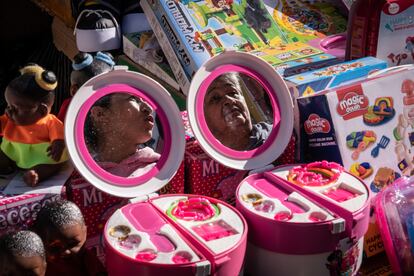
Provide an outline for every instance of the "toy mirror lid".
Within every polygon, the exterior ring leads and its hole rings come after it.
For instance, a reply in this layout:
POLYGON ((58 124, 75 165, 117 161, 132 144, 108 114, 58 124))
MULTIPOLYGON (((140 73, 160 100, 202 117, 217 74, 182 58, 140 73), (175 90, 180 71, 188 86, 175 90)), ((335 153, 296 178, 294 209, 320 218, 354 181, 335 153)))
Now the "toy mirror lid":
POLYGON ((174 176, 180 165, 184 155, 185 146, 184 129, 179 110, 169 93, 157 82, 144 75, 126 70, 126 67, 116 67, 113 71, 94 77, 85 83, 76 93, 70 103, 65 120, 65 139, 72 162, 80 174, 90 183, 99 189, 114 196, 129 198, 143 196, 161 189, 174 176))
POLYGON ((293 105, 290 93, 284 81, 270 64, 258 57, 248 53, 232 51, 226 51, 208 60, 196 73, 191 83, 187 100, 187 104, 189 121, 195 136, 204 150, 214 159, 225 166, 241 170, 250 170, 264 167, 274 161, 283 153, 291 138, 293 127, 293 105))

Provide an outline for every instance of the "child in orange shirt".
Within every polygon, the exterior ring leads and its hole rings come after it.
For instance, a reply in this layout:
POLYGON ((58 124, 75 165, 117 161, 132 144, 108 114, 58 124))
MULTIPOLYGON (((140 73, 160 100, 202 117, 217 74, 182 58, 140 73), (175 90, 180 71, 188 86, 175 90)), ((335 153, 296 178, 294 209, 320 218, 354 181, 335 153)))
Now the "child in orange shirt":
POLYGON ((65 200, 58 200, 47 205, 41 209, 34 224, 34 229, 42 239, 44 243, 46 252, 48 265, 46 275, 73 276, 73 275, 84 276, 91 276, 106 275, 106 271, 94 252, 86 249, 84 245, 86 240, 87 232, 87 228, 84 221, 84 218, 79 208, 72 202, 65 200))
POLYGON ((4 173, 11 172, 15 166, 24 170, 23 180, 30 186, 35 186, 41 181, 55 174, 62 166, 64 162, 68 160, 68 155, 63 153, 65 148, 64 139, 64 130, 63 123, 50 113, 54 100, 54 90, 58 84, 54 73, 46 70, 35 64, 30 64, 21 70, 22 75, 11 81, 5 91, 5 97, 7 104, 6 113, 0 117, 1 128, 0 128, 3 139, 0 148, 0 172, 4 173))

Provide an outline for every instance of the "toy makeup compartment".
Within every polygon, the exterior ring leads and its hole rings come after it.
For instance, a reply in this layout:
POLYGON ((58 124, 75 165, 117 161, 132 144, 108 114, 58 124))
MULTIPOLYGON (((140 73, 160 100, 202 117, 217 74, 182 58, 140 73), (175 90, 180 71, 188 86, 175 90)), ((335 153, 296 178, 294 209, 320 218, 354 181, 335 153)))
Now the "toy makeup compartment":
POLYGON ((375 212, 380 232, 382 238, 389 262, 395 275, 410 275, 414 269, 414 262, 413 258, 414 250, 414 179, 402 177, 397 180, 379 193, 376 198, 376 207, 375 212))
POLYGON ((249 236, 246 260, 246 272, 268 275, 273 272, 279 275, 329 275, 335 268, 353 275, 357 272, 362 262, 363 236, 367 231, 369 219, 369 190, 363 182, 344 170, 339 164, 323 161, 301 165, 281 166, 269 171, 253 174, 243 180, 236 193, 236 206, 247 220, 249 227, 249 236), (334 268, 334 262, 348 262, 346 266, 334 268))
POLYGON ((93 78, 83 85, 72 99, 65 122, 65 138, 71 159, 77 169, 87 181, 102 191, 115 196, 130 198, 130 203, 115 211, 106 223, 103 236, 106 254, 106 263, 109 275, 238 275, 242 268, 247 239, 247 223, 235 208, 219 200, 197 195, 167 195, 159 196, 154 193, 166 185, 176 172, 180 165, 184 155, 185 143, 184 128, 178 108, 166 90, 152 79, 120 66, 109 72, 93 78), (98 146, 111 138, 116 141, 111 145, 114 156, 127 156, 120 161, 106 160, 102 152, 98 146), (132 151, 119 151, 126 148, 122 143, 133 143, 132 151), (116 139, 103 130, 109 126, 116 134, 116 139), (141 145, 135 148, 136 143, 141 145))
POLYGON ((107 248, 107 255, 108 269, 112 267, 115 275, 125 275, 125 273, 136 273, 144 271, 150 268, 151 273, 168 273, 174 275, 208 275, 213 274, 222 275, 217 269, 225 269, 228 275, 236 275, 240 271, 246 244, 246 225, 242 217, 227 204, 214 199, 195 195, 166 195, 148 199, 148 201, 130 204, 116 211, 108 221, 105 227, 105 237, 107 248))

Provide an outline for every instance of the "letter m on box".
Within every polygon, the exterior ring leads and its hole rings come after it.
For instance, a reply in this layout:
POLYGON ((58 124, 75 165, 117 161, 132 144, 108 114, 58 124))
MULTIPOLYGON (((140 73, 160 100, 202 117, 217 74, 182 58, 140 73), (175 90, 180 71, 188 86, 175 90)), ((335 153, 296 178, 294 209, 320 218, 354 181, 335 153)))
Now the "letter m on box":
POLYGON ((364 95, 363 90, 360 84, 352 86, 348 86, 338 90, 337 91, 338 102, 336 110, 339 115, 342 116, 344 120, 348 120, 356 117, 364 115, 367 111, 369 104, 368 98, 364 95))

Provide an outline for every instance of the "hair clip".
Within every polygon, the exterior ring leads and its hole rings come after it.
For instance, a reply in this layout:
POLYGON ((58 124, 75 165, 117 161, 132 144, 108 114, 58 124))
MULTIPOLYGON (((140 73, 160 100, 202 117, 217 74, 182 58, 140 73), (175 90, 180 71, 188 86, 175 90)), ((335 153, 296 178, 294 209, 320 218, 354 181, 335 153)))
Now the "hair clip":
POLYGON ((81 70, 88 66, 92 64, 93 60, 93 58, 91 54, 87 53, 84 54, 86 54, 86 58, 80 63, 78 63, 72 62, 72 68, 77 71, 81 70))
POLYGON ((32 74, 35 76, 35 80, 38 85, 43 89, 47 91, 50 91, 54 90, 57 86, 57 80, 55 74, 51 71, 46 70, 40 66, 36 64, 30 64, 21 69, 20 72, 22 75, 27 74, 32 74))
POLYGON ((115 63, 111 57, 107 54, 102 52, 97 52, 95 58, 98 60, 100 60, 106 63, 112 67, 116 64, 115 63))

